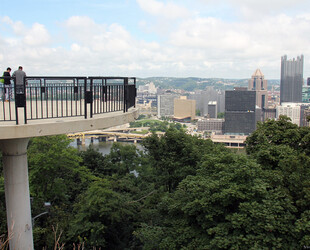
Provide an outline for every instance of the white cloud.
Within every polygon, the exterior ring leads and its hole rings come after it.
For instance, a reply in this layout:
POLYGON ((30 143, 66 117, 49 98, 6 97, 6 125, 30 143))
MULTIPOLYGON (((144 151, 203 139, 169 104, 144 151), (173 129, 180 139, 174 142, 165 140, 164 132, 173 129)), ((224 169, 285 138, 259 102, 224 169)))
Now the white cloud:
POLYGON ((24 38, 24 43, 31 46, 41 46, 48 43, 50 40, 50 36, 44 25, 37 23, 35 23, 32 27, 26 34, 24 38))
MULTIPOLYGON (((3 17, 0 21, 9 27, 10 33, 0 33, 0 68, 4 65, 14 68, 21 64, 28 74, 38 75, 126 75, 142 77, 149 76, 192 76, 215 77, 250 77, 256 68, 260 68, 267 78, 278 78, 280 73, 280 57, 285 54, 290 58, 301 54, 305 54, 305 78, 310 72, 307 68, 310 62, 310 11, 305 10, 294 13, 278 13, 271 15, 253 15, 251 19, 242 17, 233 21, 223 18, 219 15, 215 17, 209 17, 202 14, 192 15, 193 9, 187 10, 175 1, 167 2, 156 0, 137 0, 140 8, 150 15, 153 19, 137 20, 137 26, 148 28, 148 32, 155 31, 154 26, 149 26, 153 21, 158 25, 155 30, 164 32, 153 34, 146 39, 136 37, 131 24, 111 23, 101 23, 87 16, 72 16, 58 25, 62 30, 53 31, 53 38, 45 25, 38 22, 28 26, 21 22, 12 20, 8 17, 3 17), (54 36, 58 37, 60 33, 65 34, 63 38, 64 44, 60 45, 59 41, 54 36), (160 40, 153 39, 157 34, 161 34, 160 40)), ((241 0, 226 0, 237 9, 243 6, 241 0)), ((249 1, 243 5, 251 11, 258 7, 255 2, 249 1)), ((284 5, 289 6, 289 0, 284 0, 284 5)), ((217 4, 213 0, 207 4, 217 4)), ((270 8, 276 9, 273 3, 270 8)), ((303 0, 297 1, 301 4, 303 0)), ((263 0, 262 5, 267 1, 263 0)))
POLYGON ((22 22, 20 21, 13 22, 13 20, 12 20, 7 16, 6 16, 2 18, 2 22, 6 24, 11 27, 13 31, 16 35, 20 36, 24 35, 27 31, 26 32, 26 28, 22 22))
POLYGON ((310 54, 309 42, 310 38, 310 19, 303 16, 297 17, 292 17, 282 14, 277 16, 265 17, 265 19, 248 22, 231 22, 225 21, 215 18, 197 18, 189 20, 185 20, 177 29, 171 33, 169 42, 175 51, 174 53, 183 61, 184 65, 188 65, 197 63, 211 68, 212 63, 214 68, 227 67, 227 63, 234 65, 235 70, 240 72, 231 72, 231 74, 245 75, 258 67, 266 67, 266 70, 274 72, 272 77, 276 77, 280 69, 280 57, 284 54, 288 54, 294 57, 302 53, 305 54, 310 54), (276 69, 274 66, 274 62, 278 62, 276 69), (272 68, 267 68, 272 64, 272 68))
POLYGON ((205 4, 208 6, 217 6, 219 3, 223 5, 229 5, 235 11, 240 11, 247 16, 250 17, 250 14, 262 14, 279 13, 285 11, 299 10, 300 11, 307 9, 309 10, 310 4, 308 0, 264 0, 256 1, 258 0, 223 0, 219 2, 218 0, 200 0, 198 1, 205 4))
POLYGON ((240 0, 227 0, 227 2, 233 4, 231 5, 236 5, 239 7, 241 6, 247 9, 258 10, 262 10, 267 12, 271 10, 272 11, 278 11, 289 8, 294 8, 298 7, 299 8, 304 6, 308 4, 309 0, 293 0, 295 1, 289 0, 271 0, 273 1, 267 0, 259 0, 261 1, 253 0, 246 0, 248 1, 240 0))
POLYGON ((138 3, 141 9, 154 16, 164 17, 164 18, 172 20, 174 19, 183 18, 190 16, 190 12, 185 8, 171 2, 166 3, 160 2, 162 1, 150 0, 137 0, 138 3))

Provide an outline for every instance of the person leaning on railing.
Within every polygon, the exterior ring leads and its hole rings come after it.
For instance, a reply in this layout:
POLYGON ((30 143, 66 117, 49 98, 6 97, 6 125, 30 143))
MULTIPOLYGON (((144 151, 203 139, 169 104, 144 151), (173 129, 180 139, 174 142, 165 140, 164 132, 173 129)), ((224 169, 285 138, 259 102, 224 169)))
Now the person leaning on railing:
POLYGON ((19 94, 23 94, 24 92, 24 78, 26 77, 26 73, 23 71, 23 67, 21 66, 19 66, 18 70, 14 71, 14 72, 12 76, 16 78, 16 93, 19 94))
POLYGON ((4 71, 3 75, 4 79, 2 79, 4 84, 5 90, 5 101, 8 102, 12 97, 12 90, 10 86, 11 86, 11 74, 10 76, 11 69, 9 66, 6 71, 4 71))

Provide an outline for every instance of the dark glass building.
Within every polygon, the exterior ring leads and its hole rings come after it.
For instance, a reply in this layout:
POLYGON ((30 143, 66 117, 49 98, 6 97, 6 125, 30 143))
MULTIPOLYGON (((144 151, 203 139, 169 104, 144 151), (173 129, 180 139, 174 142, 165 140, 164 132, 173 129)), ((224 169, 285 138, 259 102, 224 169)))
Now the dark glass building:
POLYGON ((253 132, 256 128, 256 123, 259 119, 261 113, 256 110, 256 91, 251 91, 243 90, 239 90, 227 91, 225 93, 225 115, 224 134, 242 134, 247 135, 253 132))
POLYGON ((217 118, 217 102, 215 101, 210 101, 208 104, 208 114, 209 118, 217 118))
POLYGON ((281 70, 280 93, 280 103, 287 102, 302 102, 302 96, 303 76, 303 63, 304 59, 303 55, 297 57, 297 59, 293 58, 292 60, 287 60, 287 56, 286 55, 282 57, 281 58, 281 70))

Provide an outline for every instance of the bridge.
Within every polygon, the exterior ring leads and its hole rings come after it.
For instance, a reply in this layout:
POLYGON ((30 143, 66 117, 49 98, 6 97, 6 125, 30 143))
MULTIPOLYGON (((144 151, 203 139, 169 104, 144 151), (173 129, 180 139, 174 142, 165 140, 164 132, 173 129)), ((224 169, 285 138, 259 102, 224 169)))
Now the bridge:
POLYGON ((27 160, 27 146, 30 138, 40 136, 76 133, 104 129, 130 122, 137 118, 138 113, 135 108, 136 86, 136 78, 122 77, 57 77, 31 76, 24 78, 23 86, 17 86, 14 78, 8 78, 12 82, 7 89, 1 83, 0 90, 0 147, 3 157, 3 167, 5 183, 5 192, 8 230, 10 237, 10 249, 33 249, 32 227, 27 160), (5 90, 12 94, 6 96, 8 100, 5 100, 5 90))

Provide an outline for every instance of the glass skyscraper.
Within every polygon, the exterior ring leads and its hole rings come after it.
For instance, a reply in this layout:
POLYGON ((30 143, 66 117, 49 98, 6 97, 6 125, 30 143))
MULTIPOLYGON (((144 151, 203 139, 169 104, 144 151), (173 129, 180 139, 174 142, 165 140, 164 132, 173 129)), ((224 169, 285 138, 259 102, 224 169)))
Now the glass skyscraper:
POLYGON ((301 102, 302 100, 303 75, 303 65, 304 59, 303 55, 297 57, 297 59, 294 58, 290 60, 287 60, 287 56, 286 55, 281 57, 281 70, 280 93, 280 103, 287 102, 301 102))

